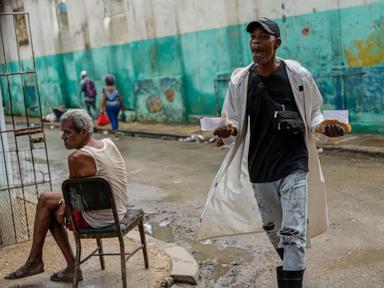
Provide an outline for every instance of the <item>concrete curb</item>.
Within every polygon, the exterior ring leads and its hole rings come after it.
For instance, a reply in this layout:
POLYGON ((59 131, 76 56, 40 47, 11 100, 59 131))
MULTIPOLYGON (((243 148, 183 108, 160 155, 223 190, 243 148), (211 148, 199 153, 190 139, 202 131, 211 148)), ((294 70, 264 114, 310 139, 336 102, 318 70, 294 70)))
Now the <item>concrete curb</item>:
MULTIPOLYGON (((320 139, 319 138, 316 142, 318 148, 322 148, 326 150, 340 150, 347 151, 355 153, 364 153, 369 155, 378 156, 384 156, 384 147, 348 144, 347 143, 359 137, 361 135, 352 135, 350 136, 339 140, 331 139, 332 142, 327 144, 320 139)), ((190 136, 190 133, 182 133, 151 131, 146 131, 134 129, 122 129, 118 131, 125 135, 130 136, 134 136, 154 138, 171 139, 176 140, 180 138, 184 138, 190 136)), ((59 128, 61 123, 57 122, 44 122, 43 124, 44 128, 59 128)), ((95 127, 95 132, 111 131, 111 129, 102 127, 95 127)), ((24 123, 21 121, 17 121, 17 123, 24 123)), ((371 135, 374 137, 379 137, 376 135, 371 135)))
MULTIPOLYGON (((167 243, 163 241, 157 239, 147 234, 146 233, 146 237, 148 244, 152 244, 156 246, 157 249, 162 250, 172 259, 172 270, 170 275, 175 283, 185 283, 189 284, 196 285, 200 274, 199 267, 197 262, 189 252, 185 249, 173 243, 167 243)), ((129 239, 133 239, 135 241, 140 241, 139 233, 133 233, 128 236, 129 239)))
POLYGON ((321 145, 321 144, 317 146, 326 150, 340 150, 347 151, 355 153, 362 153, 374 156, 384 156, 384 149, 379 147, 358 146, 356 145, 321 145))
MULTIPOLYGON (((119 129, 118 133, 119 132, 127 136, 137 136, 141 137, 158 138, 162 138, 164 137, 174 139, 176 140, 180 138, 184 138, 190 136, 190 134, 184 133, 186 134, 180 133, 170 133, 160 132, 150 131, 146 131, 131 129, 119 129)), ((44 122, 43 124, 44 128, 46 128, 53 129, 50 127, 59 128, 60 128, 60 123, 58 122, 44 122)), ((108 128, 98 127, 100 126, 95 126, 95 132, 105 132, 103 131, 111 132, 112 130, 108 128)))

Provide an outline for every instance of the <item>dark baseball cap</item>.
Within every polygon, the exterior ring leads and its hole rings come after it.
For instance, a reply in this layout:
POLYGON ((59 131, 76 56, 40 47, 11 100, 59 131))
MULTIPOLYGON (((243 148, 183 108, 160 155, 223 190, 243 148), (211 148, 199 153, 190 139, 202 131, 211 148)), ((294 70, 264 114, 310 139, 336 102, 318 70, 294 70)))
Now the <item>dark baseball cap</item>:
POLYGON ((278 24, 274 21, 270 19, 265 17, 262 17, 258 19, 249 23, 247 26, 246 31, 250 33, 256 28, 254 27, 260 26, 268 33, 275 36, 280 37, 280 30, 278 24))

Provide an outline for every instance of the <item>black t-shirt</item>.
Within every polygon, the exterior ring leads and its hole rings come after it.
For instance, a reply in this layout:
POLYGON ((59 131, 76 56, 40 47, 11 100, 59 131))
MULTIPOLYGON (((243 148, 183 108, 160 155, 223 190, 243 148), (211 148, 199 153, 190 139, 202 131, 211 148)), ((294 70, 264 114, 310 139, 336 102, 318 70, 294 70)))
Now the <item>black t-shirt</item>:
MULTIPOLYGON (((250 70, 247 99, 247 115, 250 116, 250 139, 248 161, 248 166, 251 183, 262 183, 275 181, 285 177, 295 170, 299 169, 308 171, 308 154, 303 135, 302 133, 291 135, 281 135, 274 129, 272 121, 270 102, 257 92, 257 75, 256 68, 254 67, 250 70)), ((298 111, 290 85, 284 62, 282 60, 280 65, 272 74, 267 77, 259 76, 268 92, 269 96, 277 103, 284 104, 287 110, 298 111)))

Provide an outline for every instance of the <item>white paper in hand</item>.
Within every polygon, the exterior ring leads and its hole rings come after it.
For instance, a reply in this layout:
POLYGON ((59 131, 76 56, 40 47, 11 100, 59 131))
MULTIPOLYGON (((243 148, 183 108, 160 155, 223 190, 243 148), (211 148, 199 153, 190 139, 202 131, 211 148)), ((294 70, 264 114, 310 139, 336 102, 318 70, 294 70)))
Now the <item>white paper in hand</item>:
POLYGON ((337 119, 342 122, 347 123, 349 123, 349 111, 347 110, 324 110, 323 113, 324 119, 337 119))
POLYGON ((203 131, 213 131, 220 127, 222 127, 226 125, 226 119, 222 117, 204 117, 200 119, 201 129, 203 131))

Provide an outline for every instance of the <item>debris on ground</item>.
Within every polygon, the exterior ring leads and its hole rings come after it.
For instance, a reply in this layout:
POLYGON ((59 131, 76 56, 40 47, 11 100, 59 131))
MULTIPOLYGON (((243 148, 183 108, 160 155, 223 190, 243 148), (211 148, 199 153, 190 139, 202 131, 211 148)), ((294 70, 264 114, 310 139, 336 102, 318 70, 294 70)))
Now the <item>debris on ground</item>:
POLYGON ((205 137, 203 135, 197 134, 191 134, 191 135, 185 138, 180 138, 179 141, 182 142, 203 142, 205 141, 205 137))
POLYGON ((171 220, 167 218, 166 218, 162 220, 161 220, 159 224, 159 227, 164 227, 168 226, 171 222, 171 220))
POLYGON ((181 138, 177 139, 181 142, 204 142, 213 143, 220 139, 215 136, 207 137, 202 136, 204 135, 198 134, 191 134, 190 136, 183 138, 181 138))
POLYGON ((173 138, 174 137, 167 136, 163 135, 165 136, 161 136, 160 139, 163 140, 172 140, 173 138))
POLYGON ((53 113, 46 114, 48 115, 43 116, 43 121, 46 122, 53 122, 58 121, 57 117, 56 117, 55 113, 51 112, 53 113))
POLYGON ((61 107, 57 107, 59 108, 53 108, 52 110, 55 115, 55 116, 57 120, 55 121, 59 121, 61 117, 67 110, 68 109, 61 107))
POLYGON ((147 234, 152 235, 152 225, 148 223, 144 223, 144 230, 147 234))
POLYGON ((66 109, 64 108, 53 108, 51 113, 48 114, 42 117, 43 122, 56 122, 60 121, 61 116, 66 112, 66 109))
POLYGON ((174 282, 172 277, 168 277, 164 279, 163 279, 161 283, 161 286, 159 287, 163 288, 167 288, 173 286, 173 284, 174 282))
POLYGON ((217 136, 213 136, 208 138, 208 142, 211 143, 215 142, 220 138, 215 137, 217 136))
POLYGON ((210 239, 206 239, 208 240, 203 240, 199 242, 203 244, 206 245, 212 245, 213 243, 214 242, 210 239))

